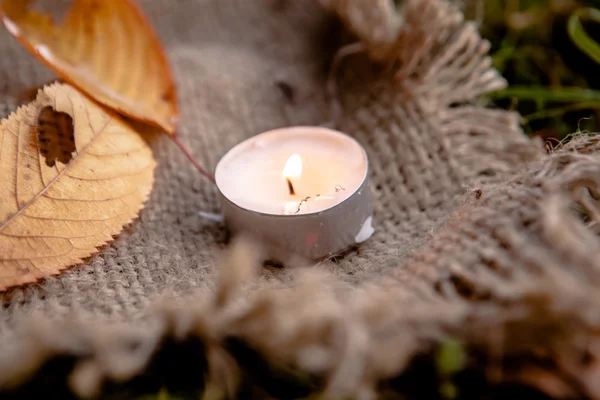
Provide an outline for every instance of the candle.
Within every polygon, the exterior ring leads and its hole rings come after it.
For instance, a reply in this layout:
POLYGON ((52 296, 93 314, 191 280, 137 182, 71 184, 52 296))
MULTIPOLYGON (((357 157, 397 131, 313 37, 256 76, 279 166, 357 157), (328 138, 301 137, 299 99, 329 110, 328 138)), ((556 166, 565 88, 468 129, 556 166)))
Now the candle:
POLYGON ((290 127, 265 132, 240 143, 228 152, 217 165, 215 177, 221 196, 226 223, 234 233, 244 231, 263 240, 275 248, 297 254, 313 260, 336 254, 355 244, 368 239, 373 232, 371 225, 372 208, 368 180, 368 160, 364 150, 357 141, 342 133, 330 129, 318 127, 290 127))

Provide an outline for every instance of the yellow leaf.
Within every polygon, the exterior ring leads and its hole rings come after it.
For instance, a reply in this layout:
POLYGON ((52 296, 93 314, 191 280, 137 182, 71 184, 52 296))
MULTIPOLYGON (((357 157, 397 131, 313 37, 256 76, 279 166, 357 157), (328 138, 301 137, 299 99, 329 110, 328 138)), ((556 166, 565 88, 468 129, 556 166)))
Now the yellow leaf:
POLYGON ((0 290, 59 273, 64 268, 81 262, 121 231, 123 227, 138 215, 153 186, 155 162, 150 148, 138 133, 114 114, 102 108, 68 84, 55 84, 39 91, 37 98, 33 103, 22 107, 0 123, 0 290))
POLYGON ((6 28, 32 53, 64 79, 101 103, 126 115, 161 128, 169 134, 174 135, 178 114, 174 83, 164 52, 155 34, 140 9, 133 0, 74 0, 63 21, 59 25, 49 16, 31 9, 32 0, 5 0, 2 4, 2 21, 6 28))

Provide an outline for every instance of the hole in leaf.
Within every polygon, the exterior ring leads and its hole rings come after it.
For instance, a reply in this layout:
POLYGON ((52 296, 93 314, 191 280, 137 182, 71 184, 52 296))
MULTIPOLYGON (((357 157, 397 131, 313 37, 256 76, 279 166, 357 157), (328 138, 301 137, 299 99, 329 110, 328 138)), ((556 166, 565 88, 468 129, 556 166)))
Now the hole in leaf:
POLYGON ((57 160, 65 165, 71 160, 74 152, 76 151, 74 137, 74 127, 72 117, 65 113, 55 111, 49 106, 42 109, 38 116, 36 131, 40 152, 44 157, 47 166, 51 167, 55 166, 57 160))

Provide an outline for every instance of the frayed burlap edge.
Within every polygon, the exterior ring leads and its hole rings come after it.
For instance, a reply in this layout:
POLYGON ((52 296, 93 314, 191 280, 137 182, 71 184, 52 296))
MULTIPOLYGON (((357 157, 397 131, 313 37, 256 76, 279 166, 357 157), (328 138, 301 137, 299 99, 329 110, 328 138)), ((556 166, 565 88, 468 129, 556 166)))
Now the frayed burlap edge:
POLYGON ((600 215, 600 138, 593 136, 576 137, 570 144, 545 157, 519 135, 515 115, 461 104, 506 84, 491 67, 486 45, 454 7, 440 0, 407 0, 401 29, 386 10, 379 9, 386 16, 383 31, 370 36, 368 19, 354 20, 363 1, 328 1, 363 42, 372 58, 383 63, 399 63, 396 80, 422 109, 442 108, 444 133, 458 135, 465 125, 453 128, 461 119, 478 126, 479 137, 474 137, 469 148, 461 149, 464 155, 506 152, 505 163, 472 167, 507 173, 514 158, 533 160, 528 168, 499 183, 493 179, 469 190, 463 206, 455 212, 422 249, 388 275, 365 283, 350 294, 318 270, 300 271, 292 288, 245 291, 244 285, 257 269, 257 246, 240 238, 223 261, 221 282, 214 297, 186 300, 185 305, 167 302, 148 311, 148 318, 137 325, 91 326, 74 320, 55 322, 34 315, 21 329, 16 341, 4 344, 0 357, 0 387, 6 388, 35 383, 41 368, 54 360, 69 359, 68 367, 51 371, 77 395, 86 398, 105 392, 112 382, 124 385, 146 374, 151 379, 175 375, 200 389, 210 387, 234 397, 248 381, 275 397, 301 397, 317 391, 333 397, 374 398, 382 383, 402 375, 417 354, 429 353, 451 337, 462 343, 468 355, 478 355, 479 367, 492 382, 513 380, 533 386, 556 397, 577 396, 600 397, 600 381, 595 363, 599 356, 597 286, 600 281, 600 249, 595 231, 600 215), (407 301, 399 287, 406 273, 421 277, 420 301, 407 301), (403 54, 403 42, 422 41, 421 53, 403 54), (448 65, 461 65, 464 75, 448 74, 448 65), (502 145, 493 136, 506 132, 502 145), (458 233, 472 237, 472 241, 460 241, 458 233), (465 256, 477 257, 477 262, 467 263, 465 256), (182 360, 186 364, 175 365, 166 361, 182 360))

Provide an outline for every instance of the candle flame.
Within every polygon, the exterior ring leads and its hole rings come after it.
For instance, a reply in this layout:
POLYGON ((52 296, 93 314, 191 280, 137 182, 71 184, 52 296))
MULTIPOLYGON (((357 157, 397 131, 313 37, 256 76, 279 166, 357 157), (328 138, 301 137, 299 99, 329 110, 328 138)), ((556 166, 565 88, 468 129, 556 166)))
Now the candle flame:
POLYGON ((292 154, 294 155, 290 156, 286 163, 282 173, 283 177, 287 179, 300 177, 302 173, 302 161, 301 157, 297 154, 292 154))

